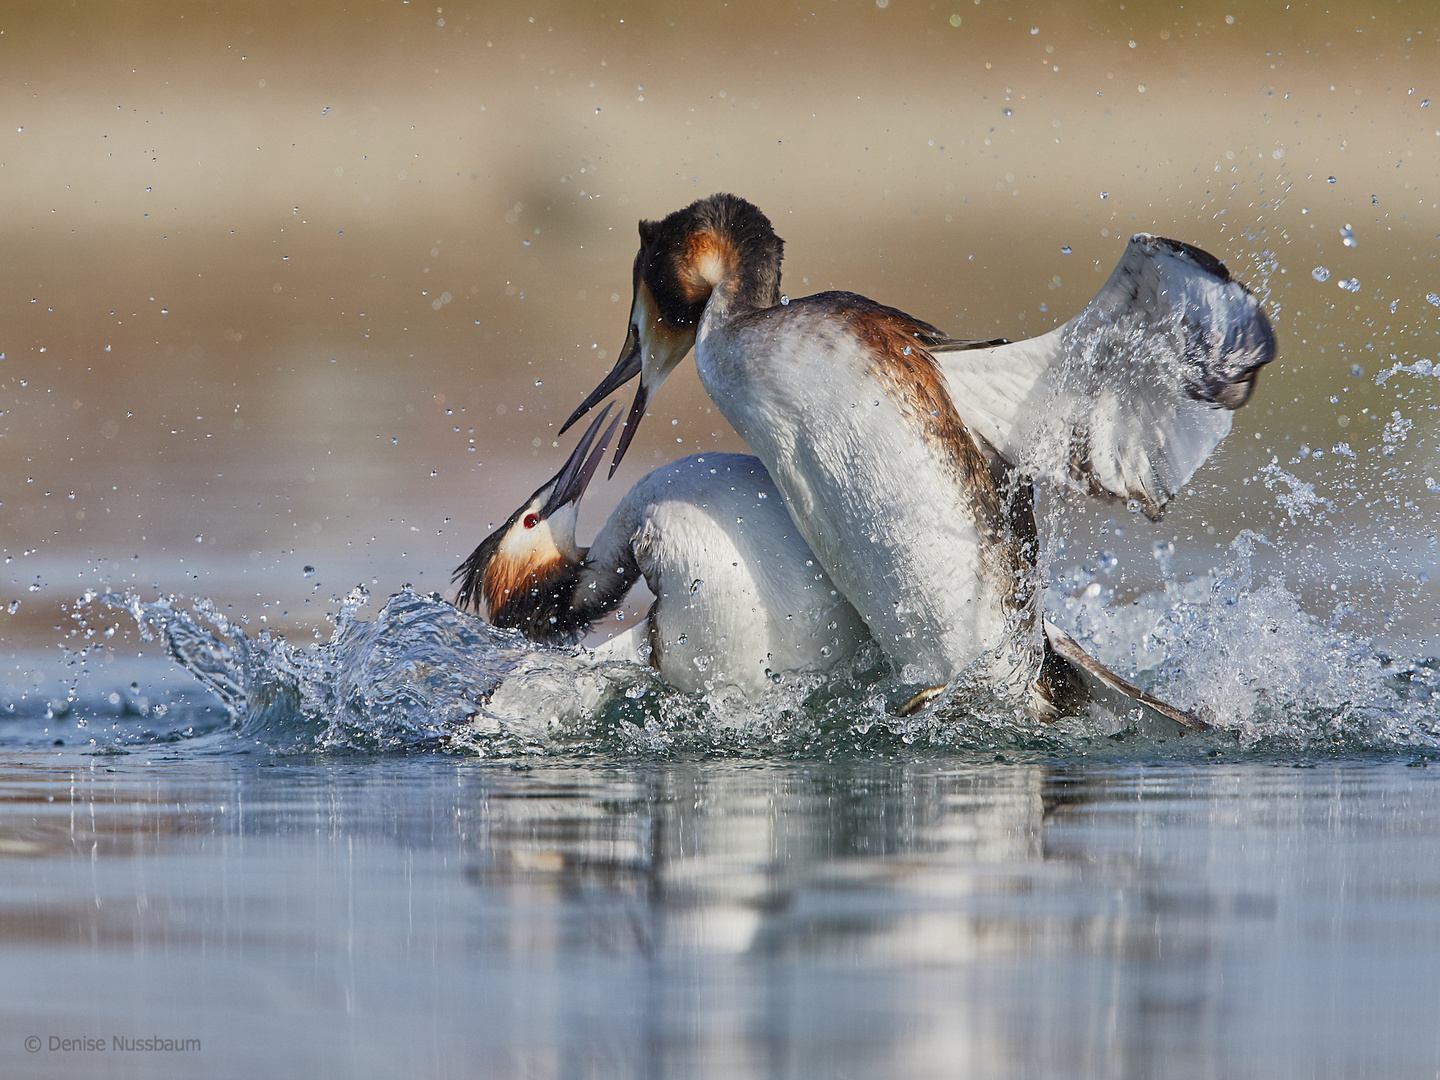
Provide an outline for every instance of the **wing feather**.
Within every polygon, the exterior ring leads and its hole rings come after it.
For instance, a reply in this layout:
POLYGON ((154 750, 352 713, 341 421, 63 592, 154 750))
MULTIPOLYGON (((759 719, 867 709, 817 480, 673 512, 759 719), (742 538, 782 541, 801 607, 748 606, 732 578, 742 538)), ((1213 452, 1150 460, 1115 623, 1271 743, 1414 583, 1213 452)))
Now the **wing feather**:
POLYGON ((1229 432, 1232 411, 1249 400, 1259 369, 1275 357, 1275 335, 1255 296, 1209 253, 1177 241, 1137 233, 1098 295, 1070 321, 1041 337, 986 347, 964 342, 933 345, 961 419, 1008 462, 1033 476, 1053 482, 1079 481, 1095 494, 1136 501, 1155 517, 1229 432))

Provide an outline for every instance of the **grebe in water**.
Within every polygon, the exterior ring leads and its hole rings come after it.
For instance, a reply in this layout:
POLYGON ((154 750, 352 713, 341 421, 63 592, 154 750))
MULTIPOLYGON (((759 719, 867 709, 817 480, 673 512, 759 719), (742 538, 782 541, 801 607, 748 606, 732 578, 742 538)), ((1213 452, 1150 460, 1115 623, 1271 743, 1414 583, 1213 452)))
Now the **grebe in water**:
POLYGON ((1098 493, 1129 499, 1156 515, 1229 428, 1229 412, 1248 400, 1258 369, 1274 357, 1274 335, 1255 298, 1210 255, 1178 242, 1137 235, 1097 297, 1069 323, 1040 338, 1016 343, 958 341, 904 313, 851 293, 829 292, 791 301, 780 296, 782 242, 758 208, 734 196, 717 194, 656 222, 641 222, 629 333, 617 365, 565 425, 637 374, 641 382, 615 456, 618 465, 654 392, 693 345, 702 386, 772 476, 801 535, 904 679, 942 684, 964 670, 982 672, 1000 691, 1016 693, 1038 715, 1051 715, 1073 679, 1070 665, 1060 662, 1040 615, 1032 480, 1074 476, 1098 493))
POLYGON ((541 644, 573 644, 593 623, 617 606, 641 575, 657 598, 644 621, 595 650, 601 660, 631 659, 654 667, 666 682, 692 693, 733 685, 754 699, 785 672, 828 669, 849 658, 869 636, 859 616, 837 591, 800 536, 767 472, 755 457, 722 453, 689 456, 652 472, 630 488, 588 549, 576 545, 576 509, 619 420, 597 441, 602 412, 556 476, 539 489, 456 570, 457 606, 482 608, 494 624, 516 628, 541 644))

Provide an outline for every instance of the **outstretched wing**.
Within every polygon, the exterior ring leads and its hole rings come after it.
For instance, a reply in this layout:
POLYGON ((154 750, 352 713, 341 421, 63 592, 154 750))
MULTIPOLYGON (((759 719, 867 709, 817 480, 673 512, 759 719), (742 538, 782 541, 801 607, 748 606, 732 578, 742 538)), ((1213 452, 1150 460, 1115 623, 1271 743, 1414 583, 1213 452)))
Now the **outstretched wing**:
POLYGON ((1177 241, 1136 233, 1112 274, 1094 299, 1071 320, 1042 337, 977 349, 973 343, 940 343, 931 347, 945 372, 954 404, 968 427, 1010 463, 1030 475, 1052 481, 1079 480, 1093 492, 1135 501, 1155 517, 1230 430, 1230 412, 1249 400, 1259 369, 1275 357, 1275 335, 1256 298, 1209 253, 1177 241))

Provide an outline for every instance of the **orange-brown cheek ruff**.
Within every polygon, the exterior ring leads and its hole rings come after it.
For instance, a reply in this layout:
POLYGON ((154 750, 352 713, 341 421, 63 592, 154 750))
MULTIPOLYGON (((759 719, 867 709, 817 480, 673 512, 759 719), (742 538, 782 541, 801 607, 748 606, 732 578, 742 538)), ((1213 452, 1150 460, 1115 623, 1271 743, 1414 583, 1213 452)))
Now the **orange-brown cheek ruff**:
POLYGON ((689 305, 703 307, 714 287, 728 281, 733 285, 738 279, 738 253, 732 244, 710 233, 700 233, 689 238, 680 265, 675 268, 675 276, 680 294, 689 305))
POLYGON ((485 572, 482 586, 487 618, 497 625, 515 625, 501 621, 510 606, 540 587, 541 583, 552 577, 562 561, 557 552, 553 557, 541 561, 537 558, 522 562, 499 555, 492 559, 485 572))
POLYGON ((542 558, 539 553, 524 562, 502 555, 495 556, 485 568, 481 582, 481 592, 488 621, 499 627, 518 630, 532 641, 553 645, 573 643, 587 629, 592 617, 576 608, 575 601, 581 563, 569 561, 554 550, 542 558))

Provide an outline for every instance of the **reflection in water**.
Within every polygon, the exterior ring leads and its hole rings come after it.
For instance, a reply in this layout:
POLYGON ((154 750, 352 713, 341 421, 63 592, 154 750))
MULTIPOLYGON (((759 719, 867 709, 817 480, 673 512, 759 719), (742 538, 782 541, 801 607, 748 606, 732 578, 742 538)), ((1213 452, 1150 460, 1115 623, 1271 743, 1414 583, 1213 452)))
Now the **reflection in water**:
POLYGON ((1433 1039, 1419 1036, 1436 1005, 1440 802, 1428 772, 1385 765, 1286 771, 1262 766, 1160 769, 850 762, 488 766, 425 757, 398 761, 153 764, 13 766, 0 783, 6 885, 0 893, 0 943, 11 978, 2 1010, 40 1031, 85 1023, 204 1029, 207 1075, 270 1072, 276 1062, 353 1060, 358 1075, 842 1075, 1348 1076, 1342 1049, 1379 1050, 1404 1072, 1437 1063, 1433 1039), (106 981, 125 973, 128 995, 106 981), (225 978, 200 977, 217 962, 225 978))

